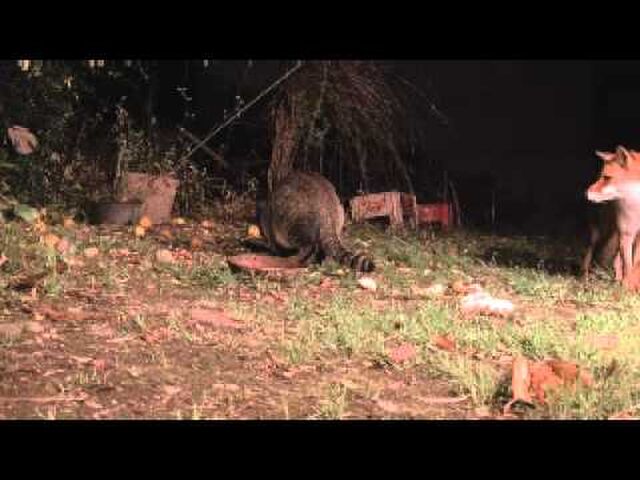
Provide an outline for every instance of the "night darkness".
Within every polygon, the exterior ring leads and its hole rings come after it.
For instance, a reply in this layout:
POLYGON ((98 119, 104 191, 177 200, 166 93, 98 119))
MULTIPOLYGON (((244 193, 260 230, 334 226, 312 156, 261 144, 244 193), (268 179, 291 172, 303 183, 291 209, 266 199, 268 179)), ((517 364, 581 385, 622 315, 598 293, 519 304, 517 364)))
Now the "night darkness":
MULTIPOLYGON (((467 223, 482 227, 489 226, 488 213, 494 201, 497 223, 491 227, 538 233, 571 233, 580 227, 585 206, 584 190, 595 177, 599 166, 594 150, 612 150, 618 143, 634 149, 640 147, 640 90, 640 61, 533 60, 515 61, 510 60, 392 61, 400 73, 429 95, 448 120, 447 124, 436 121, 430 123, 425 164, 437 163, 447 171, 458 192, 467 223)), ((280 62, 275 62, 259 75, 245 75, 245 62, 221 61, 206 74, 185 70, 183 61, 164 61, 161 67, 158 113, 161 123, 174 125, 182 120, 184 104, 174 89, 177 84, 188 84, 194 99, 192 107, 197 119, 197 131, 204 134, 220 121, 226 108, 231 110, 236 93, 250 99, 282 71, 280 62)), ((423 172, 419 160, 413 173, 419 200, 428 199, 431 192, 421 189, 423 172)), ((265 120, 247 117, 247 141, 253 142, 250 126, 265 120)))

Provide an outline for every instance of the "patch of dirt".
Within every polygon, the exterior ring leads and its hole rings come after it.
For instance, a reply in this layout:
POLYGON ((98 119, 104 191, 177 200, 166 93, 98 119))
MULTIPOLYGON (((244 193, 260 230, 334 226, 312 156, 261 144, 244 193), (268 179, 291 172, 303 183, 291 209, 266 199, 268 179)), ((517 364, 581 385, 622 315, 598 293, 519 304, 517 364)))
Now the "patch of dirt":
POLYGON ((304 288, 311 303, 319 305, 341 288, 338 281, 330 277, 302 287, 284 282, 281 288, 267 291, 241 283, 199 288, 155 265, 154 254, 160 248, 177 250, 191 247, 194 234, 200 239, 197 250, 187 255, 174 255, 176 268, 185 268, 244 252, 238 240, 247 226, 179 225, 153 227, 140 244, 131 227, 80 227, 75 233, 73 242, 85 242, 84 248, 93 248, 91 255, 78 262, 71 261, 60 291, 54 295, 35 290, 17 302, 12 291, 2 301, 11 308, 0 324, 8 333, 0 349, 0 417, 5 418, 381 418, 452 418, 474 416, 470 400, 452 394, 446 381, 431 379, 417 366, 380 368, 367 359, 335 355, 293 365, 277 356, 283 336, 290 333, 280 318, 259 322, 249 314, 237 316, 237 307, 268 305, 274 316, 286 316, 291 288, 304 288), (336 401, 331 392, 337 389, 344 396, 336 401))

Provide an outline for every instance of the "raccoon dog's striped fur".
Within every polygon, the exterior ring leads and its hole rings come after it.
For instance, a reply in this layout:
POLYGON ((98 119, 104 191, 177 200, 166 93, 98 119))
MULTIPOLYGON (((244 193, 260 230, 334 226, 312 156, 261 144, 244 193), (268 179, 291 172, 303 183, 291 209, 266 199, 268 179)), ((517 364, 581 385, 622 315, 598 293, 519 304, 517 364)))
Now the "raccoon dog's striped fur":
POLYGON ((341 241, 345 218, 345 212, 333 186, 326 178, 319 174, 293 171, 275 185, 266 202, 262 202, 258 208, 258 218, 261 230, 273 252, 280 254, 294 254, 302 264, 307 265, 315 261, 319 261, 326 257, 330 257, 340 263, 361 272, 372 272, 375 267, 373 261, 367 256, 352 253, 345 249, 341 241))

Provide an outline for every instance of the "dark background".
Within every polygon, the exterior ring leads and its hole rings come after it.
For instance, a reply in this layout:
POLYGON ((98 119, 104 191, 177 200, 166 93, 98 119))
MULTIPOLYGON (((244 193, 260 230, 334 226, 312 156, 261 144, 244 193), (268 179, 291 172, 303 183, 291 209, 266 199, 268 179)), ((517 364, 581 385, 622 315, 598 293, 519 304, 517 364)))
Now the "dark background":
MULTIPOLYGON (((426 158, 415 161, 413 176, 419 191, 423 175, 433 175, 432 162, 442 165, 458 191, 466 224, 499 229, 512 229, 544 233, 548 231, 570 233, 583 223, 585 205, 584 190, 597 176, 599 165, 594 149, 610 150, 620 143, 632 149, 640 146, 640 61, 575 60, 405 60, 392 62, 400 73, 428 94, 450 122, 431 122, 427 135, 428 141, 426 158), (495 208, 495 219, 490 216, 492 201, 495 208)), ((191 72, 189 77, 194 90, 194 106, 203 127, 216 125, 238 88, 250 97, 278 73, 278 62, 273 62, 272 69, 262 69, 262 75, 249 75, 242 79, 244 62, 225 61, 206 73, 191 72)), ((166 112, 179 105, 174 95, 166 95, 159 105, 166 112)), ((176 64, 166 63, 167 77, 185 75, 176 64)), ((418 191, 418 196, 428 199, 433 192, 418 191)))

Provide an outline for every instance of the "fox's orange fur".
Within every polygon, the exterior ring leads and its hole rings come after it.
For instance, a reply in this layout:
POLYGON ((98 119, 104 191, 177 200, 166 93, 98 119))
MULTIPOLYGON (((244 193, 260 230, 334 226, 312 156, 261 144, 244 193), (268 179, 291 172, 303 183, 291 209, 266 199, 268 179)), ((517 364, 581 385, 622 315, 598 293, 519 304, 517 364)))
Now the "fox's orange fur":
POLYGON ((619 145, 614 153, 606 152, 595 152, 603 161, 603 167, 599 178, 587 189, 587 197, 589 201, 596 203, 611 203, 611 207, 604 211, 608 218, 602 219, 599 227, 592 224, 592 243, 583 264, 587 270, 593 253, 593 230, 600 228, 602 235, 607 235, 610 240, 617 237, 618 249, 615 262, 616 266, 616 277, 621 280, 626 287, 630 281, 629 277, 637 260, 634 256, 634 242, 640 230, 640 152, 628 150, 619 145), (608 233, 605 233, 607 223, 613 226, 608 233))

